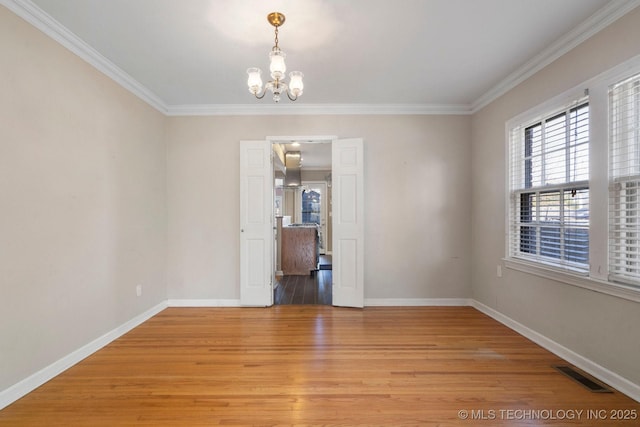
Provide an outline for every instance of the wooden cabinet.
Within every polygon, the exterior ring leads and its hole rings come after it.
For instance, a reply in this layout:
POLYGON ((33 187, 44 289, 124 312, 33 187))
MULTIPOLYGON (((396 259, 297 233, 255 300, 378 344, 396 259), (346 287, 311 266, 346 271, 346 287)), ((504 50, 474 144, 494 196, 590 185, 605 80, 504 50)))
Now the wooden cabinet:
POLYGON ((283 227, 281 237, 281 262, 282 270, 284 275, 307 275, 311 274, 317 269, 318 257, 318 232, 316 227, 308 226, 291 227, 283 227))

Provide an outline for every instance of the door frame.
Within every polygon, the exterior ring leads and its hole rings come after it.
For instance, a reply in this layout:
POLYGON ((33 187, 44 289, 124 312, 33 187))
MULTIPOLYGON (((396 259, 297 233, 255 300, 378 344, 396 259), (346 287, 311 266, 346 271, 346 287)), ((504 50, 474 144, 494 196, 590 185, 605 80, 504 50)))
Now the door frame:
MULTIPOLYGON (((267 136, 264 141, 265 146, 269 147, 272 154, 274 144, 295 142, 306 143, 313 143, 332 142, 332 176, 336 165, 336 143, 354 143, 359 153, 358 167, 360 172, 356 171, 357 177, 357 190, 359 194, 358 213, 358 227, 363 227, 364 218, 362 202, 363 198, 363 182, 364 178, 363 169, 363 146, 361 138, 349 139, 341 139, 334 135, 325 136, 267 136)), ((357 240, 349 239, 357 243, 357 249, 354 253, 357 259, 356 265, 349 269, 348 275, 357 281, 348 285, 349 290, 361 295, 347 295, 344 303, 336 302, 336 279, 332 279, 333 297, 332 305, 336 306, 363 307, 364 284, 363 271, 364 260, 363 247, 363 235, 361 228, 357 240)), ((276 272, 275 257, 272 257, 271 270, 270 303, 273 304, 273 286, 276 272)), ((271 178, 271 189, 269 193, 272 219, 274 223, 273 212, 273 198, 274 182, 271 178)), ((336 245, 336 228, 334 223, 332 244, 336 245)), ((271 233, 271 249, 275 244, 275 233, 271 233)), ((333 216, 334 208, 333 204, 327 214, 333 216)), ((268 301, 263 305, 269 305, 268 301)), ((336 253, 335 249, 331 252, 336 253)), ((342 287, 342 283, 338 287, 342 287)))

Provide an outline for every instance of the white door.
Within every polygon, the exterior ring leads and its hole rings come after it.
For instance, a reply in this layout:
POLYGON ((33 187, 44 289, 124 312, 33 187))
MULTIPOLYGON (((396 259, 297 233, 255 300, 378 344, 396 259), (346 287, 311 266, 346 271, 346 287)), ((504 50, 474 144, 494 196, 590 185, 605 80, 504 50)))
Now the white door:
POLYGON ((364 307, 364 231, 363 156, 363 139, 344 139, 332 141, 332 209, 333 231, 332 249, 333 291, 333 306, 364 307))
POLYGON ((240 141, 240 297, 241 304, 247 306, 269 306, 273 304, 272 280, 273 248, 273 184, 271 159, 272 153, 271 143, 267 141, 240 141))

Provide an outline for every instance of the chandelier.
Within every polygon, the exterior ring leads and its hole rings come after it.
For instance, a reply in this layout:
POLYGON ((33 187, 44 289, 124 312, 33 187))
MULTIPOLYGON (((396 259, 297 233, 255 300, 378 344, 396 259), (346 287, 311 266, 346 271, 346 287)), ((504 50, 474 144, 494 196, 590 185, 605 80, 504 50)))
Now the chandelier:
POLYGON ((262 99, 269 89, 273 94, 273 99, 276 103, 280 101, 282 93, 285 93, 291 101, 295 101, 303 92, 303 73, 299 71, 293 71, 289 73, 290 81, 288 85, 285 82, 285 74, 286 70, 285 59, 285 54, 280 48, 278 44, 278 28, 284 24, 285 17, 282 13, 276 12, 268 14, 267 19, 270 24, 275 27, 275 43, 269 55, 270 61, 270 75, 273 80, 268 81, 264 89, 261 74, 262 72, 260 68, 251 68, 247 69, 248 77, 248 87, 250 92, 258 99, 262 99))

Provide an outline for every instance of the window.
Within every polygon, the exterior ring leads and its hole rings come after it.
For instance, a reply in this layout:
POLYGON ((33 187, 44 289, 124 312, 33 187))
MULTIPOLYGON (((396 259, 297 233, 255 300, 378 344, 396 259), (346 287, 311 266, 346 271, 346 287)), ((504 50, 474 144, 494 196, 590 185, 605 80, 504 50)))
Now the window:
POLYGON ((611 87, 609 91, 609 109, 610 113, 609 128, 609 274, 609 280, 634 285, 640 285, 640 116, 640 73, 611 87))
POLYGON ((506 123, 508 156, 507 215, 504 265, 509 268, 568 284, 640 302, 640 54, 623 63, 513 118, 506 123))
POLYGON ((589 265, 589 103, 584 99, 565 109, 556 110, 540 119, 512 128, 510 140, 511 161, 510 172, 511 183, 510 188, 509 248, 510 256, 520 258, 586 273, 589 265))

